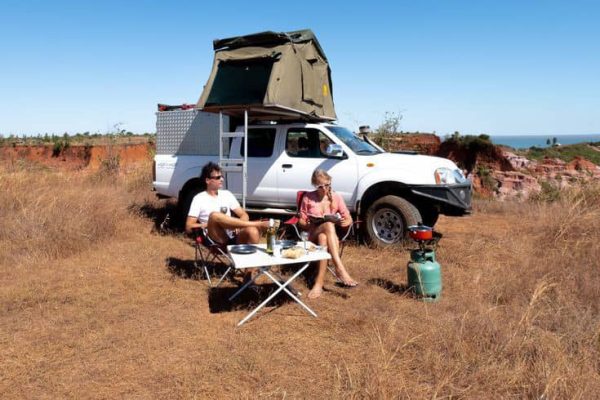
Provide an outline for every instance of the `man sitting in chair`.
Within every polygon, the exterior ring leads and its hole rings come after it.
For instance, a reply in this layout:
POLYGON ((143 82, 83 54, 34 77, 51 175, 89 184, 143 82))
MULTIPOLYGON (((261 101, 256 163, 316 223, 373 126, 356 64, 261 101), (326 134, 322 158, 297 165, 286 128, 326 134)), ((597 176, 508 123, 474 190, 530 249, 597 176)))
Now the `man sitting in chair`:
POLYGON ((189 234, 196 228, 204 228, 212 241, 223 245, 234 244, 258 243, 263 229, 268 228, 268 221, 250 221, 247 213, 230 191, 222 189, 223 183, 222 171, 219 165, 209 161, 203 168, 200 177, 201 183, 205 190, 196 195, 192 201, 186 222, 185 231, 189 234), (232 217, 232 213, 238 217, 232 217))

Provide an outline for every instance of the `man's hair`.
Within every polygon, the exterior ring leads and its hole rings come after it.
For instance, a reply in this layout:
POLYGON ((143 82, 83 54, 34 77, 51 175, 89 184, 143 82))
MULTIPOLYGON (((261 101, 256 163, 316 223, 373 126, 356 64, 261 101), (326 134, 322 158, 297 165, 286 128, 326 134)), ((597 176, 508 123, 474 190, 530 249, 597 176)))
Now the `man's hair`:
POLYGON ((200 184, 202 191, 206 190, 206 179, 210 178, 211 174, 216 171, 217 172, 222 172, 222 171, 221 167, 217 164, 213 162, 209 162, 203 166, 200 176, 200 180, 201 182, 200 184))

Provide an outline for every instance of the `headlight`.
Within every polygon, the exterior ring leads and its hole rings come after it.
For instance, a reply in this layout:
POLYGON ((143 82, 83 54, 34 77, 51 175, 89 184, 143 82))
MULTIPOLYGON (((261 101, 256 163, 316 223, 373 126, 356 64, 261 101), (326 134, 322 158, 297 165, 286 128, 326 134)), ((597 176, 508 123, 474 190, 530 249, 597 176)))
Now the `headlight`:
POLYGON ((462 183, 466 181, 466 179, 462 173, 459 169, 451 170, 452 169, 442 167, 435 170, 434 175, 435 180, 436 184, 449 184, 462 183))

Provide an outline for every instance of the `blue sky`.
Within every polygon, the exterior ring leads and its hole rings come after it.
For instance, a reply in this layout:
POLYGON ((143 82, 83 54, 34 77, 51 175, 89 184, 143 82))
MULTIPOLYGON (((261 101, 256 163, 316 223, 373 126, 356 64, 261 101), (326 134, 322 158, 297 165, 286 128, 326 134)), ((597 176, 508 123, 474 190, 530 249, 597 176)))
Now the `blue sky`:
POLYGON ((402 130, 435 132, 441 136, 457 130, 464 134, 539 134, 600 133, 600 3, 595 1, 375 1, 362 2, 330 1, 274 2, 248 1, 207 2, 125 1, 2 1, 0 9, 0 134, 108 132, 116 125, 137 133, 154 131, 156 103, 196 103, 209 74, 213 58, 212 40, 267 30, 286 31, 309 28, 315 32, 331 64, 336 111, 340 123, 354 129, 365 123, 375 128, 382 122, 385 112, 402 113, 402 130))

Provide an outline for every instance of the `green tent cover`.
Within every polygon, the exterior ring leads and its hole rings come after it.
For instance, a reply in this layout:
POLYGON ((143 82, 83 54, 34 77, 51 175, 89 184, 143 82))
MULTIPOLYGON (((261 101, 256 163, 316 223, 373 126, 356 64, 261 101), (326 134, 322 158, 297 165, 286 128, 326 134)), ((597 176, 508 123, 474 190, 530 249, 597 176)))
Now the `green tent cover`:
POLYGON ((325 55, 313 32, 308 29, 290 32, 264 32, 243 36, 214 40, 215 57, 211 73, 196 107, 207 111, 216 112, 220 111, 233 116, 239 116, 248 109, 254 118, 275 119, 336 120, 332 93, 331 72, 325 55))

